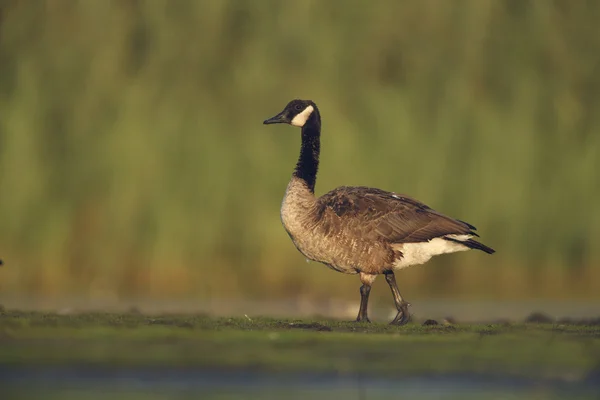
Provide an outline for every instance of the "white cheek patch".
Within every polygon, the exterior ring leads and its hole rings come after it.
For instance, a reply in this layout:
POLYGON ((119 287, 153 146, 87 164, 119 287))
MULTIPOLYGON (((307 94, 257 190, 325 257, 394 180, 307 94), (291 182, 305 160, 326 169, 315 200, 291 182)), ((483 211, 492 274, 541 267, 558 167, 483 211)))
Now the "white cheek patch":
POLYGON ((293 118, 291 122, 291 125, 298 127, 303 127, 306 122, 314 110, 313 106, 311 104, 307 107, 300 113, 293 118))

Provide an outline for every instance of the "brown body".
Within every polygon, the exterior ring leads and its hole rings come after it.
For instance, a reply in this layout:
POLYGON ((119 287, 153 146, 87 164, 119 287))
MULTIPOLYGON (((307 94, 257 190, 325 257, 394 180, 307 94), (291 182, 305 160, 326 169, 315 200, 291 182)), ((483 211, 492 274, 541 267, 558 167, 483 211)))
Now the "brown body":
POLYGON ((431 257, 411 257, 411 245, 422 243, 429 243, 431 239, 439 238, 444 240, 445 246, 436 254, 468 250, 468 245, 448 239, 458 236, 474 244, 472 226, 436 212, 424 204, 406 196, 366 187, 340 187, 318 198, 309 189, 303 180, 293 177, 287 188, 281 210, 282 223, 297 248, 305 257, 322 263, 337 271, 350 274, 362 273, 376 275, 425 262, 431 257))

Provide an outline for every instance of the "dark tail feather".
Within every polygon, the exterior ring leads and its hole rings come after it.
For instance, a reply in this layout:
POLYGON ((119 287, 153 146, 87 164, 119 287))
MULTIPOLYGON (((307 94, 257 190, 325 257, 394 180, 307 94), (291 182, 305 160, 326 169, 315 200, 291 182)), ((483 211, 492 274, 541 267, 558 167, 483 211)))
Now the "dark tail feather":
POLYGON ((460 220, 455 220, 463 224, 472 231, 469 232, 470 235, 477 237, 479 237, 479 235, 475 232, 474 231, 478 229, 474 226, 464 221, 460 220))
POLYGON ((472 249, 477 249, 486 252, 487 254, 491 254, 495 253, 495 250, 483 244, 472 239, 470 239, 463 241, 451 238, 445 237, 445 239, 451 241, 459 243, 464 245, 472 249))
POLYGON ((464 224, 472 230, 476 230, 477 228, 474 226, 470 224, 469 223, 462 220, 458 220, 458 219, 456 220, 464 224))

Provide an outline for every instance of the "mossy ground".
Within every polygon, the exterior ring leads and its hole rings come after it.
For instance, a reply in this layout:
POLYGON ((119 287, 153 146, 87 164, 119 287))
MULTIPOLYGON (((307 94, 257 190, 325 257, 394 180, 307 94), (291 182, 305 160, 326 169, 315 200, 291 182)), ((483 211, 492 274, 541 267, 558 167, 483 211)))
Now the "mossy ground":
POLYGON ((585 379, 600 372, 600 326, 588 324, 529 323, 424 325, 413 323, 400 327, 377 323, 368 324, 331 320, 285 320, 269 318, 218 318, 201 315, 170 315, 152 316, 135 313, 116 314, 102 313, 86 313, 67 315, 32 312, 4 311, 0 316, 0 365, 76 365, 193 367, 217 369, 255 369, 297 372, 363 373, 377 375, 448 373, 470 373, 503 374, 535 378, 552 378, 585 379))

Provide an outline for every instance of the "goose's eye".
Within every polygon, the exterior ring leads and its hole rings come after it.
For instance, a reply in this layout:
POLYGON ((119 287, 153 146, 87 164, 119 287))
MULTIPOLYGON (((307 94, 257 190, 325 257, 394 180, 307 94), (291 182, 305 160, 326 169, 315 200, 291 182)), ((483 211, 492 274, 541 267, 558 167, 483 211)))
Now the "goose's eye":
POLYGON ((302 106, 300 104, 296 104, 294 107, 294 108, 296 111, 300 111, 302 110, 302 106))

